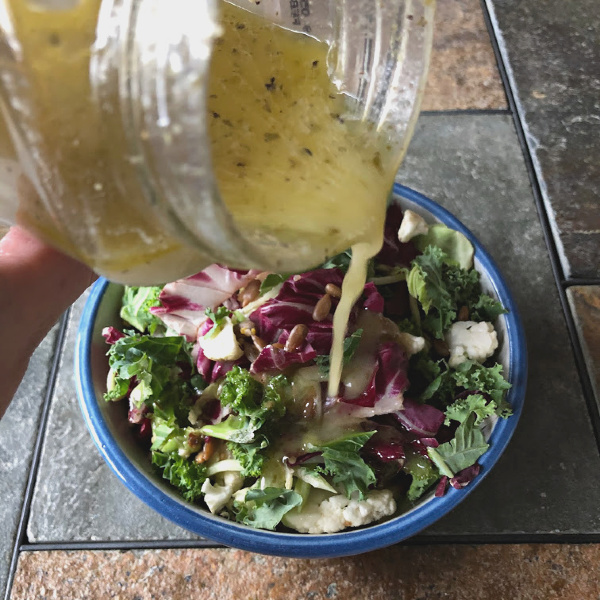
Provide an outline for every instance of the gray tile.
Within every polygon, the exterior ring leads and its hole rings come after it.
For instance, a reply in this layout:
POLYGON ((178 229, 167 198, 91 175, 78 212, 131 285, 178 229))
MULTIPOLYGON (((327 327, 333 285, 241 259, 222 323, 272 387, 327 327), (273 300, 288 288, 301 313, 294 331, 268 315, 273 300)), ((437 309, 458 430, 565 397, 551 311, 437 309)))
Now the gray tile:
POLYGON ((73 306, 53 398, 28 525, 28 537, 31 542, 109 540, 188 539, 195 537, 161 517, 131 494, 111 471, 99 454, 86 427, 76 399, 73 366, 75 341, 80 315, 86 298, 84 294, 73 306))
POLYGON ((517 90, 535 160, 542 179, 542 186, 566 275, 576 277, 600 277, 600 200, 598 194, 600 187, 600 46, 600 14, 597 0, 546 0, 542 2, 524 2, 520 0, 487 0, 493 11, 517 90))
POLYGON ((35 352, 22 382, 9 408, 0 422, 0 488, 3 492, 0 504, 0 577, 0 595, 4 589, 8 572, 30 467, 39 427, 40 418, 54 352, 58 327, 55 326, 35 352))
POLYGON ((597 477, 600 461, 591 428, 541 230, 511 117, 505 116, 463 116, 422 116, 398 181, 416 188, 455 213, 481 240, 496 260, 514 294, 526 330, 529 360, 529 378, 525 406, 520 424, 506 452, 491 474, 471 496, 452 513, 428 530, 429 534, 504 533, 600 532, 600 520, 597 499, 600 488, 597 477))

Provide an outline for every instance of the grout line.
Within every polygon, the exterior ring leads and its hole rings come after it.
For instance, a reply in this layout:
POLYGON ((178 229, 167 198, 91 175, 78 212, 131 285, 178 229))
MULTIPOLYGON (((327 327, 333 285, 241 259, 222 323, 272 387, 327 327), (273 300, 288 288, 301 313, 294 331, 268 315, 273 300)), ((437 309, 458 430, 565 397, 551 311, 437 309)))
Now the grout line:
POLYGON ((120 551, 135 550, 155 550, 188 549, 223 548, 226 547, 209 540, 201 539, 196 540, 157 540, 135 541, 100 541, 96 542, 90 541, 57 542, 37 543, 25 543, 20 546, 19 551, 109 551, 116 550, 120 551))
POLYGON ((594 278, 587 279, 579 278, 570 278, 562 282, 564 288, 575 286, 600 286, 600 279, 594 278))
MULTIPOLYGON (((480 0, 500 74, 511 110, 516 131, 522 151, 549 256, 563 314, 567 328, 585 401, 588 409, 588 414, 598 450, 600 453, 600 416, 599 407, 596 401, 574 320, 566 294, 565 288, 575 280, 566 279, 559 255, 559 243, 553 234, 546 204, 543 199, 542 188, 543 182, 538 175, 535 164, 533 151, 530 144, 530 139, 526 134, 526 123, 522 107, 518 99, 517 87, 509 62, 499 25, 496 18, 492 0, 480 0)), ((593 283, 590 279, 586 284, 593 283)))
POLYGON ((55 346, 52 364, 48 378, 42 413, 27 483, 22 507, 16 534, 4 596, 5 600, 10 600, 11 592, 18 561, 20 548, 24 545, 27 535, 26 529, 37 476, 49 413, 51 398, 52 398, 63 349, 70 311, 70 307, 62 316, 55 346))
POLYGON ((461 109, 439 110, 424 110, 420 112, 419 117, 424 116, 443 116, 466 115, 510 115, 511 111, 510 106, 506 108, 496 109, 461 109))
MULTIPOLYGON (((570 544, 574 545, 593 544, 600 544, 600 533, 582 534, 558 534, 552 533, 530 534, 521 533, 515 534, 469 534, 418 536, 402 541, 397 545, 412 546, 421 546, 473 544, 480 545, 493 544, 514 545, 537 544, 570 544)), ((23 552, 78 551, 120 551, 143 550, 203 549, 231 549, 226 546, 206 540, 151 540, 151 541, 63 542, 24 544, 18 549, 23 552)))

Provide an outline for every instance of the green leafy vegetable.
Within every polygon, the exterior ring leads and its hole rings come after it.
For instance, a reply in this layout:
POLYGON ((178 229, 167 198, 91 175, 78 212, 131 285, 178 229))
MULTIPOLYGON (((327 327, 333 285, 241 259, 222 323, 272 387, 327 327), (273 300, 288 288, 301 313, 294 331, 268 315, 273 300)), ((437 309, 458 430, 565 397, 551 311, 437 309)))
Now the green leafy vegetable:
POLYGON ((485 367, 475 361, 467 360, 457 366, 452 376, 457 386, 464 388, 466 390, 473 390, 488 394, 496 404, 498 409, 498 415, 502 417, 510 416, 512 413, 510 406, 505 402, 504 397, 506 390, 511 389, 511 384, 503 377, 502 372, 503 368, 501 364, 497 364, 491 367, 485 367))
POLYGON ((373 471, 362 458, 359 453, 362 448, 375 432, 368 432, 353 433, 338 439, 319 446, 311 446, 311 451, 322 452, 322 457, 325 465, 317 468, 321 473, 332 476, 332 481, 335 486, 339 485, 343 487, 346 494, 350 499, 354 491, 358 492, 359 499, 363 499, 368 487, 375 483, 376 478, 373 471))
POLYGON ((339 268, 345 273, 347 272, 350 265, 352 255, 352 251, 349 249, 339 254, 334 256, 323 263, 320 267, 325 269, 334 268, 339 268))
MULTIPOLYGON (((204 430, 209 427, 214 431, 219 431, 237 430, 236 439, 229 437, 221 438, 242 443, 248 443, 254 441, 254 432, 258 431, 268 420, 277 420, 286 413, 285 395, 289 389, 289 383, 285 375, 279 375, 270 379, 265 386, 251 376, 249 371, 238 366, 234 366, 232 370, 228 372, 221 387, 220 400, 222 405, 230 407, 234 414, 218 425, 205 426, 204 430), (247 436, 242 433, 242 429, 247 429, 247 436)), ((217 438, 222 435, 207 433, 217 438)))
POLYGON ((229 406, 233 411, 242 416, 249 416, 255 414, 261 407, 263 387, 261 383, 254 378, 249 371, 238 366, 234 366, 232 370, 227 373, 221 388, 221 392, 219 398, 223 406, 229 406))
POLYGON ((479 428, 474 425, 477 416, 473 413, 457 428, 454 439, 438 446, 436 449, 428 448, 429 455, 437 466, 441 466, 436 458, 440 457, 448 469, 455 474, 468 467, 472 466, 477 460, 482 455, 486 452, 489 446, 486 442, 482 432, 479 428))
POLYGON ((397 322, 397 326, 401 332, 405 332, 415 336, 421 336, 422 332, 420 327, 418 323, 411 319, 405 318, 397 322))
POLYGON ((411 383, 410 392, 411 397, 416 397, 423 403, 435 398, 437 404, 444 405, 451 401, 455 394, 456 387, 449 375, 448 366, 444 360, 437 360, 431 359, 425 350, 411 357, 409 379, 411 383))
POLYGON ((500 303, 482 293, 478 272, 473 269, 468 270, 454 264, 442 249, 432 245, 425 247, 423 254, 414 259, 407 280, 410 295, 419 301, 425 315, 421 324, 424 330, 439 339, 443 339, 444 333, 456 319, 458 310, 465 305, 469 310, 470 318, 474 320, 486 320, 493 321, 501 314, 505 312, 500 303))
POLYGON ((251 443, 228 443, 227 447, 233 457, 239 461, 243 468, 242 475, 248 477, 260 477, 262 472, 265 458, 262 450, 268 447, 269 443, 266 438, 259 436, 258 439, 251 443))
POLYGON ((274 530, 286 513, 302 503, 302 496, 295 491, 281 488, 268 487, 263 490, 257 489, 252 489, 247 491, 244 504, 236 503, 237 512, 236 517, 236 521, 258 528, 274 530))
POLYGON ((420 498, 439 478, 440 474, 431 461, 415 452, 409 451, 408 450, 403 470, 412 476, 411 484, 407 493, 408 500, 414 502, 420 498))
POLYGON ((208 424, 200 428, 200 432, 204 435, 228 441, 244 444, 250 443, 255 440, 255 434, 263 423, 237 415, 231 415, 218 424, 208 424))
POLYGON ((446 417, 445 424, 449 426, 451 419, 463 423, 473 412, 476 416, 475 425, 478 426, 485 418, 495 414, 496 410, 496 403, 493 401, 487 401, 485 397, 480 394, 470 394, 469 396, 457 400, 450 405, 445 411, 446 417))
POLYGON ((270 291, 277 286, 284 282, 290 275, 286 275, 274 273, 270 273, 262 282, 260 288, 260 296, 270 291))
POLYGON ((121 318, 142 333, 147 331, 151 334, 164 327, 162 321, 150 312, 150 308, 155 307, 160 307, 159 295, 162 289, 161 287, 135 287, 125 286, 120 313, 121 318))
POLYGON ((174 414, 161 413, 155 410, 152 419, 152 445, 151 450, 159 450, 165 453, 169 453, 177 450, 184 442, 183 431, 177 424, 174 414))
MULTIPOLYGON (((436 361, 430 358, 425 351, 411 357, 409 376, 411 382, 410 395, 414 397, 418 397, 421 402, 429 402, 439 406, 446 407, 454 402, 455 397, 468 391, 488 394, 493 401, 486 407, 479 410, 481 414, 491 411, 504 418, 512 414, 511 408, 504 398, 506 392, 511 386, 502 375, 502 367, 499 363, 491 367, 486 367, 475 361, 466 360, 454 369, 449 369, 447 363, 443 360, 436 361)), ((464 402, 456 401, 456 414, 471 402, 478 401, 465 399, 464 402)))
POLYGON ((188 365, 193 372, 193 365, 190 353, 190 345, 180 336, 153 337, 130 332, 126 336, 116 341, 108 350, 109 364, 114 382, 113 388, 105 394, 105 400, 113 400, 117 394, 130 385, 131 379, 135 376, 137 384, 131 393, 131 398, 138 407, 143 403, 151 405, 160 400, 166 404, 178 405, 190 398, 195 393, 190 383, 180 377, 182 365, 188 365))
POLYGON ((447 256, 449 261, 452 261, 463 269, 471 269, 473 266, 474 248, 470 241, 461 233, 449 228, 445 225, 441 224, 435 224, 430 226, 428 232, 417 236, 412 240, 416 247, 422 252, 430 245, 440 248, 447 256))
POLYGON ((210 308, 206 308, 205 313, 207 317, 213 321, 213 326, 208 332, 204 334, 204 338, 210 339, 210 338, 214 337, 225 323, 226 319, 231 315, 230 311, 224 306, 220 306, 214 311, 210 308))
POLYGON ((428 246, 422 255, 414 259, 407 280, 409 293, 419 301, 426 316, 423 322, 423 327, 429 331, 437 338, 443 338, 443 332, 448 329, 456 317, 456 308, 451 295, 446 287, 443 276, 443 269, 445 254, 441 249, 432 246, 428 246))
POLYGON ((202 496, 201 488, 206 478, 206 467, 202 465, 186 459, 175 454, 167 454, 155 451, 152 454, 152 463, 162 471, 163 478, 167 480, 180 491, 185 499, 190 502, 197 502, 202 496))
POLYGON ((229 441, 228 448, 233 455, 244 466, 244 474, 259 476, 264 459, 262 451, 269 446, 269 437, 274 424, 286 414, 286 400, 290 390, 289 380, 283 374, 270 378, 264 386, 245 369, 235 366, 226 376, 221 388, 220 401, 223 406, 229 406, 234 413, 219 424, 203 426, 200 430, 203 434, 229 441))
MULTIPOLYGON (((343 352, 343 365, 348 364, 354 355, 359 345, 363 331, 362 329, 358 329, 349 336, 344 339, 343 352)), ((330 355, 318 355, 316 358, 316 364, 318 365, 321 375, 325 377, 329 375, 330 367, 330 355)))
POLYGON ((286 401, 290 391, 290 384, 288 378, 281 374, 270 378, 264 386, 262 403, 261 407, 265 410, 269 411, 270 417, 280 418, 284 416, 286 411, 286 401))
POLYGON ((494 323, 499 316, 508 312, 502 305, 500 302, 485 294, 481 294, 477 301, 470 306, 470 319, 477 322, 485 321, 494 323))
MULTIPOLYGON (((317 268, 325 269, 338 268, 346 274, 349 268, 352 256, 352 250, 349 249, 341 253, 330 258, 317 268)), ((373 259, 368 261, 367 270, 367 279, 370 280, 375 274, 375 265, 373 259)))

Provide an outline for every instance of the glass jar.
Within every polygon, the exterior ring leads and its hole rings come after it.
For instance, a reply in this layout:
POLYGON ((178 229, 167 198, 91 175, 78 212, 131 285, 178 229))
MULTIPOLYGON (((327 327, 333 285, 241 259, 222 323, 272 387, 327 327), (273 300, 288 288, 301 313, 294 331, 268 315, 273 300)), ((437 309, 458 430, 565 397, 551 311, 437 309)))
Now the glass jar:
POLYGON ((0 0, 0 224, 17 222, 114 281, 132 284, 156 284, 193 274, 214 261, 236 267, 290 272, 308 268, 353 244, 361 217, 358 204, 385 205, 380 188, 389 189, 413 130, 423 89, 431 44, 434 0, 274 0, 225 2, 209 0, 0 0), (355 178, 368 167, 373 173, 355 178), (357 221, 345 227, 345 218, 357 221))

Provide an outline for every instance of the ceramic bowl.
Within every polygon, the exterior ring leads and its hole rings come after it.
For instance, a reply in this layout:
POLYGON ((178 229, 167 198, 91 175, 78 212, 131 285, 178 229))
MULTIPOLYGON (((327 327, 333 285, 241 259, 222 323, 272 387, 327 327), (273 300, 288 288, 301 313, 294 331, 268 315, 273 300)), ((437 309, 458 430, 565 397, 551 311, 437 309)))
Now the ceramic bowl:
POLYGON ((211 514, 206 510, 187 503, 153 470, 147 453, 136 441, 127 422, 123 403, 108 403, 103 400, 108 369, 107 347, 101 335, 102 328, 109 325, 120 326, 119 311, 122 287, 100 278, 92 288, 81 319, 77 341, 75 370, 78 396, 85 421, 100 452, 110 467, 129 490, 160 514, 182 527, 211 540, 249 551, 282 556, 315 558, 352 555, 384 547, 408 538, 427 527, 449 512, 475 490, 497 461, 509 442, 519 419, 525 394, 527 365, 524 333, 513 298, 493 260, 473 234, 454 216, 431 200, 410 189, 395 185, 395 200, 403 207, 419 213, 430 222, 442 222, 467 236, 475 247, 475 267, 480 272, 483 289, 500 300, 510 312, 500 317, 496 325, 499 339, 499 359, 512 386, 506 397, 515 412, 508 420, 499 419, 489 437, 490 449, 480 458, 481 472, 468 487, 460 490, 450 488, 444 497, 434 498, 432 492, 410 511, 386 521, 359 529, 334 534, 314 535, 274 532, 254 529, 211 514))

